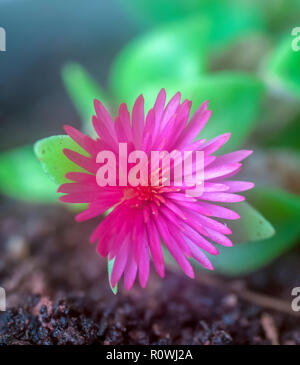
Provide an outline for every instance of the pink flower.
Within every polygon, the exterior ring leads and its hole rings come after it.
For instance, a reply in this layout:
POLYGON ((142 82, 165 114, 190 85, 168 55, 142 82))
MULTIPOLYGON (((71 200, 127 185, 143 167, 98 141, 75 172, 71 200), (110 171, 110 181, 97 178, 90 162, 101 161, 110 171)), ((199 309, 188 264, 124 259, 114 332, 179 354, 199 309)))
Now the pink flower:
POLYGON ((83 168, 86 172, 68 172, 65 177, 73 182, 59 186, 58 192, 67 193, 59 200, 70 203, 89 203, 88 208, 76 216, 76 220, 80 222, 96 217, 113 208, 97 227, 91 236, 90 241, 98 243, 97 250, 103 257, 116 258, 110 280, 113 287, 124 276, 124 284, 127 291, 131 288, 138 273, 141 286, 145 288, 149 275, 150 253, 156 270, 160 276, 164 277, 164 260, 162 248, 163 243, 187 276, 194 278, 194 272, 188 258, 193 258, 210 271, 214 268, 203 251, 216 256, 219 252, 212 242, 225 246, 233 246, 227 236, 232 232, 226 225, 216 220, 218 218, 231 220, 238 219, 239 215, 233 211, 218 204, 241 202, 245 198, 237 193, 252 188, 254 183, 233 180, 231 179, 242 167, 241 161, 250 155, 252 151, 242 150, 215 157, 214 153, 229 140, 231 134, 227 133, 207 141, 195 139, 210 118, 211 111, 207 110, 208 102, 204 102, 189 120, 191 102, 187 100, 180 103, 181 93, 176 93, 165 107, 166 95, 164 88, 159 94, 154 105, 145 118, 144 111, 144 100, 142 95, 137 98, 130 117, 126 104, 121 104, 115 123, 100 101, 95 100, 96 116, 91 120, 99 138, 95 140, 70 126, 65 126, 65 132, 87 152, 89 157, 84 156, 74 151, 65 149, 64 154, 77 165, 83 168), (133 150, 142 150, 148 155, 152 150, 167 151, 204 151, 204 193, 199 197, 192 197, 185 193, 186 185, 175 186, 173 181, 167 186, 110 186, 100 187, 95 178, 100 165, 95 161, 100 151, 110 151, 118 155, 118 143, 127 143, 129 152, 133 150))

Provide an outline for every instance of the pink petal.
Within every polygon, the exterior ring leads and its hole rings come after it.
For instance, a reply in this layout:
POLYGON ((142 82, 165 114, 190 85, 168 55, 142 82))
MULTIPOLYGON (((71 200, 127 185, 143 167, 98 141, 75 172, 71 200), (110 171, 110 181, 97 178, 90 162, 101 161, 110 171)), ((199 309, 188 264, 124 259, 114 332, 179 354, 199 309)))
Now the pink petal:
POLYGON ((74 183, 67 183, 60 185, 60 186, 57 191, 59 193, 75 193, 94 192, 99 192, 100 188, 96 183, 92 184, 74 183))
POLYGON ((212 139, 201 146, 201 150, 205 152, 206 155, 209 155, 215 152, 216 151, 223 145, 228 141, 231 135, 230 133, 226 133, 226 134, 221 135, 212 139))
POLYGON ((207 110, 208 102, 209 101, 207 101, 202 104, 194 114, 190 121, 183 132, 178 142, 177 148, 180 148, 185 145, 192 142, 198 135, 209 119, 211 115, 211 111, 207 110))
POLYGON ((84 169, 85 170, 87 171, 95 174, 97 171, 97 165, 95 161, 72 150, 67 149, 63 149, 63 152, 68 159, 84 169))
POLYGON ((64 176, 69 180, 74 181, 80 183, 88 184, 92 184, 92 185, 96 183, 96 179, 95 175, 91 175, 86 173, 80 172, 69 172, 64 176))
POLYGON ((148 222, 147 226, 148 240, 152 257, 154 265, 158 274, 162 277, 164 277, 165 272, 164 271, 164 259, 160 241, 159 234, 152 219, 148 222))
POLYGON ((156 122, 157 124, 160 122, 163 112, 166 100, 166 92, 164 88, 162 88, 159 93, 155 102, 153 109, 155 113, 156 122))
POLYGON ((130 115, 126 104, 122 103, 119 108, 119 114, 117 118, 116 119, 115 127, 118 135, 119 142, 132 142, 133 140, 131 125, 130 120, 130 115))
POLYGON ((211 229, 207 229, 208 234, 208 238, 209 238, 215 242, 220 244, 221 245, 226 247, 230 247, 233 246, 232 242, 225 236, 222 234, 211 229))
POLYGON ((198 246, 205 251, 213 255, 217 255, 220 253, 219 252, 216 247, 215 247, 208 241, 194 230, 192 228, 185 224, 183 224, 183 226, 185 229, 186 230, 182 233, 198 246))
POLYGON ((192 241, 188 240, 190 248, 192 253, 192 257, 197 261, 205 268, 209 270, 213 270, 213 267, 210 261, 206 256, 192 241))
POLYGON ((64 129, 69 136, 80 146, 90 154, 96 156, 99 150, 98 149, 97 142, 88 136, 85 135, 78 130, 70 126, 66 125, 65 124, 64 129))
POLYGON ((201 206, 205 209, 209 210, 212 216, 219 218, 228 219, 232 220, 239 219, 240 217, 237 213, 227 208, 216 205, 211 204, 204 202, 201 201, 199 204, 201 206))
POLYGON ((179 217, 184 220, 186 220, 186 218, 183 213, 179 206, 173 203, 169 200, 167 201, 166 202, 166 207, 169 209, 179 217))
POLYGON ((229 164, 218 166, 211 166, 204 171, 204 176, 205 180, 210 180, 226 176, 229 174, 236 172, 241 166, 241 164, 239 163, 232 163, 234 164, 229 164))
POLYGON ((253 151, 249 150, 241 150, 233 152, 220 156, 218 156, 217 159, 216 163, 220 164, 224 164, 233 163, 239 162, 243 160, 253 153, 253 151))
POLYGON ((229 188, 228 192, 233 193, 245 191, 253 188, 254 187, 254 183, 250 182, 240 181, 224 181, 224 185, 225 183, 229 188))
POLYGON ((205 182, 204 187, 204 192, 216 192, 229 191, 229 187, 227 183, 225 184, 217 183, 205 182))
POLYGON ((84 211, 76 215, 76 222, 80 222, 91 219, 100 215, 104 213, 110 208, 116 204, 119 200, 118 198, 110 198, 112 199, 98 201, 93 203, 90 203, 89 207, 84 211))
POLYGON ((162 116, 160 128, 162 130, 168 122, 171 117, 175 114, 175 112, 179 105, 181 96, 180 92, 177 92, 171 99, 167 105, 162 116))
POLYGON ((131 250, 128 257, 126 267, 124 271, 124 285, 126 290, 130 290, 132 287, 134 283, 137 273, 137 264, 134 259, 133 255, 132 250, 131 250))
POLYGON ((101 123, 105 125, 106 129, 108 130, 111 135, 116 136, 115 133, 114 124, 112 119, 110 115, 106 109, 100 101, 96 99, 94 99, 94 105, 97 116, 101 123))
POLYGON ((120 250, 119 254, 116 256, 111 275, 111 283, 112 287, 115 287, 116 283, 119 281, 122 275, 126 265, 128 254, 128 239, 126 239, 123 243, 120 250))
POLYGON ((213 219, 200 215, 198 215, 198 218, 201 223, 206 227, 210 228, 221 233, 226 234, 230 234, 232 233, 230 229, 225 225, 213 219))
POLYGON ((209 201, 222 202, 229 203, 240 202, 245 200, 245 197, 236 194, 226 193, 203 193, 201 197, 201 199, 209 201))
POLYGON ((59 197, 59 199, 61 202, 70 203, 87 203, 92 202, 98 199, 99 197, 93 192, 84 193, 86 192, 81 192, 79 193, 74 193, 66 195, 59 197))
POLYGON ((138 151, 141 147, 144 128, 144 99, 142 95, 140 95, 137 99, 133 107, 132 114, 132 130, 134 142, 136 148, 138 151))
POLYGON ((165 89, 161 89, 161 90, 158 95, 155 103, 153 109, 155 117, 155 123, 153 126, 152 135, 152 139, 155 140, 158 134, 160 128, 161 120, 165 104, 166 100, 166 94, 165 89))
POLYGON ((92 117, 92 122, 95 130, 101 140, 105 141, 106 144, 110 145, 113 150, 117 152, 118 143, 117 134, 116 136, 115 130, 111 131, 107 124, 103 123, 103 120, 102 120, 95 116, 92 117))
POLYGON ((140 246, 139 267, 139 278, 140 284, 142 288, 145 288, 148 281, 149 275, 149 251, 147 235, 145 231, 145 227, 144 226, 143 233, 143 238, 139 243, 141 247, 140 246))
POLYGON ((174 239, 171 239, 170 234, 165 223, 164 223, 163 219, 160 219, 155 221, 155 222, 164 242, 171 254, 177 262, 186 275, 192 278, 194 278, 194 272, 191 265, 190 264, 181 251, 178 247, 174 239))

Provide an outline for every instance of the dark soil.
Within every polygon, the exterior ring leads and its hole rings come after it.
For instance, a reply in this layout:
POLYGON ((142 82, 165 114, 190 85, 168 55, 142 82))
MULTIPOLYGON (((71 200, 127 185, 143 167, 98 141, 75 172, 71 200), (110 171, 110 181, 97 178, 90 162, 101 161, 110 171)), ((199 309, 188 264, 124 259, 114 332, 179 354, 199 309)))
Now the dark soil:
MULTIPOLYGON (((71 213, 59 207, 42 207, 13 203, 3 200, 0 216, 0 284, 7 292, 7 312, 0 312, 0 344, 7 344, 206 344, 300 344, 300 322, 299 318, 249 302, 224 287, 201 284, 179 274, 167 273, 165 280, 161 280, 153 271, 147 289, 142 289, 137 285, 129 292, 122 290, 117 296, 113 295, 108 286, 106 268, 106 262, 96 254, 95 247, 88 244, 88 237, 97 221, 76 224, 71 213)), ((291 287, 299 286, 300 270, 300 251, 294 251, 266 268, 245 278, 239 278, 239 284, 259 293, 265 294, 291 302, 291 287)))

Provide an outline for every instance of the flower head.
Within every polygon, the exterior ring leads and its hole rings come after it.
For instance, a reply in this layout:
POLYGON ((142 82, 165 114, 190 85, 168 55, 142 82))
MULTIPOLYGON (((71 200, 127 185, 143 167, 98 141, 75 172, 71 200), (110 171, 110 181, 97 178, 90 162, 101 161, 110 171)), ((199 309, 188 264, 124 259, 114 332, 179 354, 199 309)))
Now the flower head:
MULTIPOLYGON (((237 193, 252 188, 253 184, 249 182, 237 181, 231 179, 242 167, 241 161, 250 155, 253 151, 242 150, 215 157, 214 153, 230 139, 230 133, 224 134, 210 140, 195 140, 211 116, 211 111, 207 110, 208 102, 204 102, 189 120, 191 101, 185 100, 181 103, 181 93, 176 93, 165 107, 166 94, 163 88, 158 95, 155 103, 145 118, 143 97, 139 96, 134 105, 131 117, 125 104, 120 105, 119 112, 114 122, 100 101, 95 100, 96 115, 92 120, 94 128, 99 137, 95 140, 70 126, 65 126, 65 130, 71 138, 87 152, 89 156, 84 156, 74 151, 65 149, 63 153, 86 172, 68 172, 65 177, 73 182, 61 185, 58 191, 66 194, 59 200, 70 203, 89 203, 88 208, 76 216, 77 221, 84 221, 98 216, 113 208, 95 229, 90 238, 91 242, 97 242, 97 250, 104 257, 115 258, 111 281, 112 287, 124 276, 125 289, 130 289, 138 275, 141 286, 145 288, 149 276, 150 254, 156 270, 160 276, 164 276, 163 244, 186 274, 193 279, 194 273, 188 258, 193 258, 209 270, 214 269, 203 251, 216 256, 218 251, 213 242, 224 246, 233 246, 227 236, 232 232, 227 226, 215 218, 232 220, 240 218, 237 213, 218 204, 241 202, 245 198, 237 193), (97 178, 99 167, 99 153, 105 151, 114 154, 117 168, 121 170, 121 159, 125 157, 120 152, 120 144, 128 148, 127 152, 142 151, 144 156, 150 156, 152 151, 202 152, 204 175, 201 194, 187 194, 187 190, 191 191, 199 189, 198 185, 193 187, 184 180, 178 185, 175 172, 167 179, 161 166, 154 171, 150 167, 150 162, 143 160, 139 166, 141 171, 147 172, 143 181, 139 175, 139 184, 130 183, 120 184, 122 174, 111 173, 116 184, 101 186, 97 178)), ((191 180, 199 166, 189 159, 191 169, 188 176, 191 180)), ((126 160, 125 165, 125 176, 131 163, 126 160)), ((173 162, 174 171, 177 162, 173 162)))

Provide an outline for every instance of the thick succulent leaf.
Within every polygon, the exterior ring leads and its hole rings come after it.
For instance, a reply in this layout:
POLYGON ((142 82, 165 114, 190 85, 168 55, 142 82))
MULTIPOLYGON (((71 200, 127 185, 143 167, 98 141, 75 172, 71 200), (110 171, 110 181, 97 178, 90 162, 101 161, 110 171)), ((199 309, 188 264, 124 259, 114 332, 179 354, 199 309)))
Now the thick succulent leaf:
POLYGON ((73 103, 81 117, 82 123, 82 128, 85 133, 93 134, 92 124, 91 120, 93 114, 95 114, 93 102, 95 98, 99 100, 109 109, 109 101, 107 96, 104 90, 96 83, 82 66, 76 63, 72 63, 64 66, 62 73, 64 84, 68 92, 73 103))
POLYGON ((63 149, 67 148, 86 156, 88 154, 67 135, 57 135, 37 141, 34 146, 34 151, 44 170, 49 176, 56 184, 62 184, 70 181, 65 178, 65 174, 68 172, 75 172, 79 171, 87 172, 80 167, 69 160, 63 153, 63 149))
POLYGON ((233 243, 239 243, 248 241, 250 242, 269 238, 274 235, 275 231, 271 223, 258 211, 247 202, 241 202, 229 207, 231 208, 240 215, 241 218, 235 221, 230 222, 229 226, 233 233, 231 237, 233 243))
MULTIPOLYGON (((253 130, 259 120, 259 114, 262 100, 264 95, 265 89, 261 81, 251 75, 235 72, 223 72, 203 76, 190 82, 175 83, 171 81, 159 84, 154 84, 144 90, 145 103, 147 111, 153 105, 155 98, 161 87, 165 87, 169 99, 176 91, 181 91, 183 98, 187 98, 193 102, 192 111, 193 113, 205 100, 209 100, 209 107, 212 111, 212 115, 209 121, 201 132, 199 138, 213 138, 222 133, 231 132, 231 139, 222 148, 222 152, 231 151, 242 146, 249 135, 253 130)), ((128 96, 127 100, 131 105, 137 95, 133 95, 132 99, 128 96)))
POLYGON ((211 258, 216 271, 228 275, 237 275, 247 273, 257 269, 267 264, 296 244, 300 236, 299 214, 300 208, 300 197, 280 190, 264 189, 260 189, 256 188, 250 195, 250 200, 270 221, 273 225, 276 231, 275 235, 269 238, 253 242, 245 242, 238 244, 230 248, 225 248, 221 247, 219 255, 211 258))
POLYGON ((56 186, 53 182, 48 179, 34 154, 32 145, 28 145, 4 152, 0 153, 0 191, 4 194, 20 200, 42 203, 51 203, 57 201, 56 186))
POLYGON ((115 296, 118 292, 118 283, 113 287, 112 288, 111 281, 111 276, 112 272, 115 259, 114 257, 113 259, 109 260, 108 258, 108 275, 110 287, 114 295, 115 293, 115 296))
MULTIPOLYGON (((282 89, 290 93, 299 99, 300 97, 300 51, 293 50, 292 45, 293 38, 289 37, 277 48, 271 56, 269 61, 268 68, 265 72, 267 81, 273 88, 282 89)), ((300 33, 298 33, 298 45, 300 48, 300 41, 299 39, 300 33)))
POLYGON ((117 57, 111 70, 110 79, 111 88, 118 101, 125 101, 128 96, 136 95, 142 93, 145 87, 153 82, 158 82, 163 85, 165 79, 171 79, 175 82, 181 82, 184 80, 192 80, 204 71, 206 62, 205 53, 207 41, 207 22, 202 18, 197 17, 187 21, 169 24, 148 33, 137 38, 127 45, 117 57))

